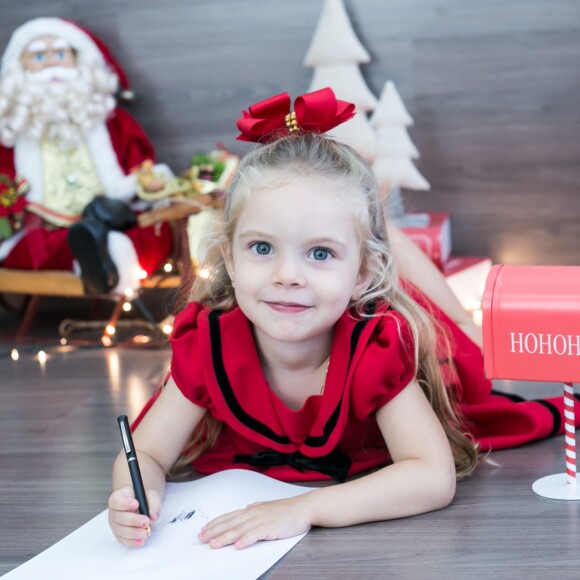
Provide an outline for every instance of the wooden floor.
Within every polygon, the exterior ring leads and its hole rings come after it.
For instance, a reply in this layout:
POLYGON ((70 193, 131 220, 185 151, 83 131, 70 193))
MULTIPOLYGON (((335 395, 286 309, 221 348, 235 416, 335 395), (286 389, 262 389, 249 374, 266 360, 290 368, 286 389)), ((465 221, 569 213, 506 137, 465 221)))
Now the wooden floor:
MULTIPOLYGON (((105 509, 110 489, 110 467, 120 445, 116 417, 123 412, 133 418, 164 375, 170 356, 168 349, 115 348, 45 348, 49 358, 42 364, 34 356, 38 346, 21 347, 19 361, 10 359, 11 345, 0 343, 0 576, 30 559, 105 509)), ((538 478, 563 471, 563 440, 558 438, 490 455, 495 464, 483 464, 473 477, 460 483, 455 501, 446 510, 406 519, 333 530, 316 528, 266 574, 267 578, 465 578, 559 578, 564 574, 577 579, 580 568, 580 502, 551 501, 534 495, 530 485, 538 478)), ((558 384, 503 384, 499 386, 532 397, 561 393, 558 384)))

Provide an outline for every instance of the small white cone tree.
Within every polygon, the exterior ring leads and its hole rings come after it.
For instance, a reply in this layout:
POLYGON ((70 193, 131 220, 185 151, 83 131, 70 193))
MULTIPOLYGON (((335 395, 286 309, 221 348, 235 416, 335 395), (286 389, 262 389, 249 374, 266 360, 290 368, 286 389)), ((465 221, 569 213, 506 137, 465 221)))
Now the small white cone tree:
POLYGON ((413 164, 413 159, 419 159, 419 153, 409 136, 406 128, 413 124, 413 120, 406 109, 402 100, 393 82, 387 81, 381 94, 378 105, 369 121, 375 130, 376 141, 375 146, 375 156, 373 167, 383 198, 387 200, 389 213, 392 219, 403 225, 405 213, 401 191, 402 187, 413 190, 430 190, 430 185, 413 164))
POLYGON ((330 133, 336 140, 350 145, 362 156, 370 162, 374 159, 375 140, 373 131, 366 113, 375 109, 378 101, 366 84, 360 70, 359 65, 370 61, 370 56, 357 37, 352 27, 342 0, 326 0, 312 40, 304 61, 305 66, 315 68, 309 91, 312 91, 327 87, 332 88, 338 99, 354 103, 358 112, 353 119, 333 129, 330 133))

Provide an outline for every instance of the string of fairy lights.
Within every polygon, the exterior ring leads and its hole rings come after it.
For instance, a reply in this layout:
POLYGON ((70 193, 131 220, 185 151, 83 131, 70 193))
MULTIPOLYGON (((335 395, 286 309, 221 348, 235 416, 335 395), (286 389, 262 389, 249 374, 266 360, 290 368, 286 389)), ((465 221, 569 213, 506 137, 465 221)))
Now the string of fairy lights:
MULTIPOLYGON (((173 329, 174 315, 169 315, 159 322, 156 321, 140 298, 140 291, 127 288, 124 293, 124 300, 120 309, 123 313, 129 313, 138 307, 144 319, 123 320, 113 316, 109 321, 97 320, 91 321, 66 318, 59 324, 58 331, 60 338, 57 344, 46 345, 39 347, 31 344, 9 347, 9 357, 15 362, 19 361, 22 356, 33 356, 43 367, 50 356, 49 352, 70 352, 82 346, 101 347, 109 348, 116 346, 147 346, 164 345, 168 343, 168 338, 173 329), (87 343, 80 341, 71 341, 70 337, 73 332, 80 330, 94 330, 103 328, 99 341, 92 340, 87 343), (142 327, 148 334, 136 334, 129 343, 117 339, 119 329, 133 329, 142 327)), ((210 277, 210 271, 206 268, 201 268, 195 274, 204 280, 210 277)), ((162 269, 165 274, 169 275, 175 270, 172 262, 167 262, 162 269)))

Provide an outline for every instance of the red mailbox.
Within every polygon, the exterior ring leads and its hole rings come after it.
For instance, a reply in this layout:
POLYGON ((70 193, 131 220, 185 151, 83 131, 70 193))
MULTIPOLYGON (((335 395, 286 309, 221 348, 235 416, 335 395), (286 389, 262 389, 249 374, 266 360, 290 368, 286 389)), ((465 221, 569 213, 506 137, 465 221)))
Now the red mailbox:
POLYGON ((483 330, 485 371, 488 378, 575 383, 580 381, 580 266, 519 266, 497 265, 491 269, 486 282, 483 300, 483 330))
POLYGON ((533 483, 532 490, 539 495, 553 499, 570 500, 580 500, 580 480, 576 470, 576 451, 573 383, 580 382, 580 266, 518 266, 496 265, 491 270, 486 281, 482 306, 483 312, 483 332, 485 373, 489 379, 507 379, 533 381, 564 382, 565 473, 544 477, 533 483))

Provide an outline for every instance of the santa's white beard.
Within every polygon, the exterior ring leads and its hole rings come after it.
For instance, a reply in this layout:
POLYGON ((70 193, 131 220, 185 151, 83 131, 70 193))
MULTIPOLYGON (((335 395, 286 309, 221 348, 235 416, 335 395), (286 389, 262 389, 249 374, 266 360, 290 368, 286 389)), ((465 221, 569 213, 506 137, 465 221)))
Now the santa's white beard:
POLYGON ((14 63, 11 67, 7 66, 0 81, 0 142, 7 147, 12 147, 20 137, 25 136, 37 139, 47 137, 57 140, 63 148, 75 148, 81 141, 83 132, 87 131, 97 124, 104 122, 115 106, 114 94, 117 87, 117 76, 100 66, 78 65, 76 79, 62 78, 71 74, 59 75, 56 67, 53 75, 44 72, 40 75, 28 75, 21 70, 19 63, 14 63), (47 80, 42 78, 43 74, 60 77, 59 80, 47 80))
POLYGON ((53 81, 71 81, 77 79, 79 75, 79 71, 77 67, 52 66, 35 72, 27 71, 25 73, 26 80, 37 83, 47 83, 53 81))

